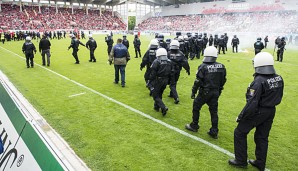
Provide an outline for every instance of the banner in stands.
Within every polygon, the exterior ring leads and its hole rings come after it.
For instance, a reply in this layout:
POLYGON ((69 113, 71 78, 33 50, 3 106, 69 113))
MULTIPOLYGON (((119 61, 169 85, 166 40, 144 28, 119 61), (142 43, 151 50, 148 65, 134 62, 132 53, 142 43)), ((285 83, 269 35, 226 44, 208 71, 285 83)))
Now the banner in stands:
POLYGON ((19 171, 28 170, 32 171, 45 170, 54 170, 56 171, 69 170, 59 159, 52 148, 44 138, 42 133, 37 129, 37 125, 34 125, 34 122, 24 114, 25 108, 21 107, 16 101, 13 93, 0 78, 1 85, 0 83, 0 135, 3 141, 4 147, 4 152, 0 156, 0 170, 12 170, 19 171))

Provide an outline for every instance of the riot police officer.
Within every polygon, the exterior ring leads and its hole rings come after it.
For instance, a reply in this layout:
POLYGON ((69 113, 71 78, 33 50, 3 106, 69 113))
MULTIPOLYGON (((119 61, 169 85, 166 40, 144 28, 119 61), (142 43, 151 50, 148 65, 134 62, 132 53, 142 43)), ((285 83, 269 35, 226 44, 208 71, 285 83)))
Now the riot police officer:
POLYGON ((187 59, 188 59, 190 50, 190 45, 189 38, 186 34, 184 37, 184 42, 185 50, 184 54, 187 59))
POLYGON ((179 36, 177 40, 178 40, 179 44, 179 48, 182 53, 185 54, 185 49, 184 38, 181 34, 181 36, 179 36))
POLYGON ((167 48, 164 49, 169 50, 171 41, 171 39, 166 39, 167 48))
POLYGON ((151 93, 148 95, 152 95, 151 89, 153 88, 152 83, 149 82, 150 76, 150 67, 155 59, 156 59, 156 52, 158 48, 158 41, 157 39, 153 39, 150 41, 150 45, 149 48, 146 52, 142 60, 142 63, 140 65, 140 70, 142 70, 146 65, 146 71, 144 75, 144 80, 145 78, 146 85, 151 93))
POLYGON ((189 38, 190 50, 190 55, 189 57, 192 61, 196 55, 196 44, 195 46, 196 42, 196 38, 195 35, 193 35, 189 38))
POLYGON ((107 43, 108 49, 107 47, 108 57, 110 54, 111 50, 113 46, 113 44, 114 42, 112 37, 109 33, 106 38, 105 36, 105 42, 107 43))
POLYGON ((234 54, 235 52, 238 53, 238 46, 240 42, 236 35, 234 35, 234 37, 231 42, 232 47, 233 51, 234 54))
POLYGON ((225 53, 225 39, 224 35, 220 35, 222 36, 218 39, 218 46, 219 46, 218 50, 218 54, 220 54, 221 49, 222 50, 224 55, 225 53))
POLYGON ((126 46, 127 49, 129 49, 129 41, 127 40, 127 36, 125 33, 123 36, 122 44, 126 46))
POLYGON ((267 43, 269 42, 268 38, 268 34, 264 39, 264 48, 267 48, 267 43))
POLYGON ((204 33, 203 42, 202 55, 204 55, 204 51, 207 46, 208 42, 208 40, 207 33, 204 33))
POLYGON ((255 69, 254 80, 249 86, 247 90, 246 97, 246 104, 240 113, 236 120, 238 124, 234 131, 234 143, 235 159, 229 160, 229 164, 234 166, 241 167, 247 167, 247 136, 250 131, 255 127, 256 127, 254 138, 256 146, 255 155, 257 160, 249 160, 249 163, 253 166, 257 168, 261 171, 265 171, 267 153, 268 145, 268 138, 275 114, 276 110, 276 106, 281 102, 283 94, 284 83, 282 77, 276 74, 274 68, 274 63, 273 56, 267 52, 260 52, 255 56, 253 65, 255 69))
POLYGON ((212 46, 208 46, 205 50, 203 62, 198 68, 198 69, 192 90, 191 99, 195 99, 193 103, 193 109, 192 113, 193 113, 192 119, 193 119, 191 123, 186 125, 185 128, 190 131, 197 132, 199 128, 199 123, 200 111, 203 105, 206 104, 209 106, 209 111, 210 111, 212 127, 210 129, 207 133, 213 138, 217 139, 218 135, 218 100, 222 90, 226 81, 226 70, 224 65, 216 62, 217 56, 217 49, 212 46), (199 92, 196 98, 195 96, 197 92, 199 88, 199 92))
POLYGON ((77 53, 79 50, 78 48, 81 43, 82 46, 86 46, 78 40, 75 35, 71 35, 72 38, 70 46, 68 47, 68 51, 71 47, 73 49, 73 53, 72 54, 76 61, 75 64, 79 64, 80 61, 79 60, 77 53))
POLYGON ((138 35, 135 35, 134 41, 133 42, 135 50, 135 54, 136 54, 135 58, 138 58, 138 53, 141 59, 141 53, 140 48, 141 42, 139 38, 138 39, 138 35))
POLYGON ((167 51, 167 44, 164 40, 164 35, 160 34, 159 34, 157 38, 157 39, 159 43, 159 47, 165 48, 167 51))
POLYGON ((86 44, 87 49, 91 50, 90 51, 90 58, 89 62, 96 62, 96 59, 94 55, 94 51, 95 51, 97 47, 97 43, 96 42, 93 38, 91 34, 89 34, 89 39, 86 44))
POLYGON ((258 39, 257 37, 257 42, 255 42, 254 47, 255 51, 255 55, 262 51, 263 48, 264 50, 264 45, 261 41, 261 40, 260 36, 258 39))
POLYGON ((208 41, 209 41, 209 46, 212 46, 213 44, 214 39, 211 33, 208 41))
POLYGON ((162 48, 160 48, 156 51, 156 56, 158 58, 154 60, 151 66, 150 81, 153 85, 152 94, 154 101, 154 110, 157 111, 161 110, 162 115, 165 116, 167 113, 168 109, 165 105, 162 100, 162 96, 165 89, 169 82, 171 82, 172 70, 172 66, 171 62, 167 57, 167 53, 166 49, 162 48))
POLYGON ((31 64, 32 69, 34 66, 34 62, 33 60, 34 56, 33 51, 36 55, 36 50, 35 46, 31 41, 31 37, 29 36, 26 37, 26 42, 23 44, 22 49, 23 53, 25 54, 26 60, 27 68, 31 68, 30 67, 31 64), (29 61, 30 61, 30 65, 29 65, 29 61))
POLYGON ((202 34, 198 35, 198 36, 195 43, 196 51, 197 52, 196 55, 197 58, 200 59, 201 52, 203 49, 204 43, 202 38, 202 34))
POLYGON ((214 47, 217 48, 218 48, 219 44, 219 41, 218 34, 215 34, 214 41, 214 47))
POLYGON ((181 70, 182 70, 182 66, 185 69, 189 76, 190 74, 190 66, 189 66, 187 58, 184 55, 179 49, 179 43, 177 40, 173 40, 170 45, 170 50, 168 53, 168 59, 172 60, 173 70, 174 73, 172 82, 170 84, 170 89, 171 89, 169 97, 173 97, 175 101, 173 102, 176 104, 180 103, 179 102, 179 98, 176 87, 177 87, 177 83, 179 79, 181 70))
POLYGON ((285 37, 282 37, 278 45, 277 44, 278 49, 277 54, 277 61, 282 62, 283 58, 283 54, 285 49, 286 42, 285 41, 285 37))
POLYGON ((227 45, 229 37, 228 37, 227 33, 224 33, 224 40, 225 46, 224 44, 225 50, 226 52, 227 50, 227 45))

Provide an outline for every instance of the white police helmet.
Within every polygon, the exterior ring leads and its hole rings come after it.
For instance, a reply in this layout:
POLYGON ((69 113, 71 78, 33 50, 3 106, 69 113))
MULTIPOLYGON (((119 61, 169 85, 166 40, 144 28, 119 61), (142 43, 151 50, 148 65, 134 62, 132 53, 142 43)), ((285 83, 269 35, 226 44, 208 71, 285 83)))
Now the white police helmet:
POLYGON ((184 40, 188 40, 188 36, 186 35, 184 35, 184 40))
POLYGON ((273 66, 274 65, 274 61, 273 57, 270 53, 266 52, 260 52, 255 56, 253 60, 253 64, 255 69, 255 72, 261 74, 275 74, 275 70, 273 66))
POLYGON ((184 39, 184 37, 182 35, 178 37, 178 41, 183 41, 184 39))
POLYGON ((204 51, 204 55, 203 62, 215 62, 218 56, 218 52, 216 48, 214 46, 211 46, 207 47, 204 51))
MULTIPOLYGON (((179 49, 180 44, 178 40, 172 40, 170 44, 170 48, 171 50, 175 50, 179 49)), ((180 36, 179 35, 179 37, 180 37, 180 36)))
POLYGON ((87 37, 92 38, 92 34, 88 34, 90 35, 87 37))
POLYGON ((27 36, 26 39, 26 41, 29 41, 27 42, 31 41, 31 37, 29 36, 27 36))
POLYGON ((167 53, 166 49, 162 48, 159 48, 156 52, 156 57, 160 57, 165 56, 167 57, 167 53))
POLYGON ((158 47, 158 40, 156 39, 152 39, 150 42, 150 48, 158 47))

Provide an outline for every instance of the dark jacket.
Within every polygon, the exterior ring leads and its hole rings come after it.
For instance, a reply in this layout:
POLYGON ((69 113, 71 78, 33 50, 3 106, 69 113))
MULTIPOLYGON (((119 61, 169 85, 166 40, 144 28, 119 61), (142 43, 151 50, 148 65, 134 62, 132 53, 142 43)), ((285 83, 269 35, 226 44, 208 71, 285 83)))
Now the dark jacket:
POLYGON ((44 50, 49 50, 51 45, 50 41, 48 39, 44 38, 43 37, 40 41, 39 46, 39 51, 44 50))

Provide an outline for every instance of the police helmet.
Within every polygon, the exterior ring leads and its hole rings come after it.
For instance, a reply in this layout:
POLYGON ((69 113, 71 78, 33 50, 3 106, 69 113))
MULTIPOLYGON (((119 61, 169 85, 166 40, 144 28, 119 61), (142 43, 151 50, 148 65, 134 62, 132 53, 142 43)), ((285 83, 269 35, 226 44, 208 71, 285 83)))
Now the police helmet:
POLYGON ((253 63, 255 70, 256 73, 263 74, 275 74, 275 70, 273 66, 274 65, 274 61, 273 57, 270 53, 266 52, 259 52, 253 59, 253 63))
POLYGON ((185 35, 184 38, 184 40, 188 40, 188 35, 185 35))
POLYGON ((157 38, 157 40, 162 41, 164 40, 164 36, 165 35, 159 34, 157 38))
POLYGON ((175 50, 179 49, 180 43, 179 44, 178 40, 173 40, 170 44, 170 48, 171 50, 175 50))
POLYGON ((218 56, 218 52, 216 48, 214 46, 211 46, 207 47, 204 51, 204 55, 203 62, 215 62, 218 56))
POLYGON ((123 37, 127 37, 127 35, 125 34, 123 34, 123 37))
POLYGON ((178 39, 179 42, 184 40, 184 37, 183 36, 179 36, 178 39))
POLYGON ((150 42, 150 48, 157 48, 158 46, 158 40, 156 39, 152 39, 150 42))
POLYGON ((92 34, 88 34, 90 35, 87 37, 92 38, 92 34))
POLYGON ((176 32, 176 35, 177 37, 181 35, 181 32, 176 32))
POLYGON ((166 43, 169 44, 170 44, 171 40, 172 39, 166 39, 166 43))
POLYGON ((238 37, 236 36, 238 35, 234 35, 234 38, 238 37))
POLYGON ((207 33, 204 33, 204 36, 207 36, 207 33))
POLYGON ((260 36, 259 38, 258 36, 257 41, 261 41, 262 40, 260 36))
POLYGON ((164 56, 167 57, 167 53, 166 49, 162 48, 159 48, 156 52, 156 57, 160 57, 164 56))
POLYGON ((31 37, 29 36, 27 36, 26 39, 26 41, 29 41, 27 42, 31 41, 31 37))
POLYGON ((136 33, 135 38, 138 38, 138 35, 136 33))
POLYGON ((285 39, 285 37, 283 37, 280 39, 284 41, 285 39))

